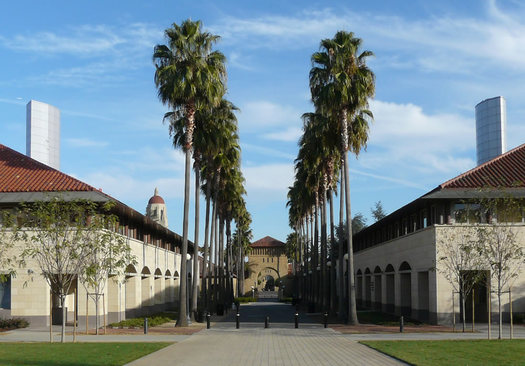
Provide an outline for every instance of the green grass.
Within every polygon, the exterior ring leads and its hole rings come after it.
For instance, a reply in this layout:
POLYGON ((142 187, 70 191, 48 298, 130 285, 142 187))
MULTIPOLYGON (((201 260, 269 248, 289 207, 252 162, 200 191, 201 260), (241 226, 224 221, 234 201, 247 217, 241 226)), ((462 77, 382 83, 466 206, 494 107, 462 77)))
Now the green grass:
POLYGON ((468 366, 481 365, 485 366, 492 365, 525 365, 525 340, 460 340, 452 341, 448 340, 440 341, 364 341, 360 342, 373 348, 414 365, 422 366, 451 365, 470 365, 468 366))
POLYGON ((0 365, 17 365, 40 366, 49 365, 70 366, 123 365, 148 354, 170 345, 172 343, 55 343, 2 343, 0 350, 0 365))
MULTIPOLYGON (((400 317, 390 314, 388 314, 376 311, 358 311, 357 313, 359 322, 363 324, 373 324, 387 326, 399 326, 400 317)), ((423 323, 411 320, 404 318, 404 325, 419 325, 423 323)))
POLYGON ((257 301, 256 298, 250 297, 236 297, 234 300, 234 302, 238 302, 242 304, 243 303, 255 302, 257 301))
MULTIPOLYGON (((158 313, 150 316, 147 316, 148 320, 148 326, 151 327, 157 326, 174 320, 178 317, 176 313, 158 313)), ((139 328, 144 326, 144 317, 135 318, 127 319, 117 323, 111 323, 110 326, 115 327, 135 327, 139 328)))

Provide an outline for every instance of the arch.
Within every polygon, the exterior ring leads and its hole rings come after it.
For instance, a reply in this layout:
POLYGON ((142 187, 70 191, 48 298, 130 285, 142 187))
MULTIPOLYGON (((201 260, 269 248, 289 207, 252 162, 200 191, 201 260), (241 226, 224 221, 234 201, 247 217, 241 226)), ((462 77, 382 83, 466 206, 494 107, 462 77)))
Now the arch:
POLYGON ((392 264, 388 264, 385 269, 385 273, 390 273, 395 272, 395 270, 392 264))
POLYGON ((376 266, 374 270, 374 274, 378 274, 382 273, 381 268, 378 266, 376 266))
POLYGON ((130 274, 137 273, 137 271, 134 265, 133 264, 129 264, 126 268, 124 272, 127 274, 129 273, 130 274))
POLYGON ((365 271, 365 274, 371 274, 371 272, 369 268, 367 267, 365 271))
POLYGON ((411 268, 409 264, 407 263, 409 262, 403 261, 400 266, 399 269, 399 271, 406 271, 411 270, 411 268))
POLYGON ((162 276, 162 271, 158 268, 157 268, 154 273, 155 276, 162 276))
POLYGON ((150 275, 151 273, 148 267, 146 266, 142 269, 141 273, 143 276, 146 275, 150 275))
POLYGON ((164 303, 164 290, 165 286, 164 275, 163 277, 162 272, 158 267, 155 271, 154 276, 154 305, 160 305, 164 303))
POLYGON ((143 309, 142 311, 146 313, 148 312, 150 307, 154 304, 154 285, 153 280, 155 279, 151 276, 151 272, 147 266, 144 266, 141 272, 141 306, 143 309))
POLYGON ((180 277, 178 271, 175 270, 174 274, 173 275, 174 278, 177 279, 180 277))
POLYGON ((169 269, 167 269, 165 275, 167 277, 171 277, 171 273, 169 269))
POLYGON ((362 276, 362 272, 361 269, 358 269, 356 275, 360 276, 361 274, 362 276))
POLYGON ((279 279, 282 278, 277 270, 277 269, 268 266, 261 269, 258 273, 256 279, 257 277, 257 288, 258 290, 262 290, 266 284, 265 280, 269 274, 274 280, 279 279), (271 274, 275 273, 277 278, 271 274))

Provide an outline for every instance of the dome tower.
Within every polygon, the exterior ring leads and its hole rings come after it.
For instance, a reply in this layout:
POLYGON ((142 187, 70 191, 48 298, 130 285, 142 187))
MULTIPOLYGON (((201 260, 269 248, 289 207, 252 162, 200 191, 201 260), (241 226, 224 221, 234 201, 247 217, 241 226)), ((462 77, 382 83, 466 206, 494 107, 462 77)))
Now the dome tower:
POLYGON ((155 188, 153 196, 149 200, 146 210, 146 216, 165 227, 168 227, 167 211, 165 202, 163 198, 157 194, 159 189, 155 188))

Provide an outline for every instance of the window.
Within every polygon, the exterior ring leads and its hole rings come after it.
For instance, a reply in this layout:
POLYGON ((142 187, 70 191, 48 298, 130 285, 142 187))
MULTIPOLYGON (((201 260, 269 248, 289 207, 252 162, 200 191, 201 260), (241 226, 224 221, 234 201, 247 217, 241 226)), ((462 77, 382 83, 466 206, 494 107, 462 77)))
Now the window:
POLYGON ((455 203, 453 207, 453 212, 455 223, 477 223, 481 222, 481 218, 480 211, 481 213, 481 208, 479 204, 465 203, 455 203))
POLYGON ((7 280, 3 282, 0 282, 0 308, 6 309, 10 309, 11 307, 11 278, 7 276, 7 280))

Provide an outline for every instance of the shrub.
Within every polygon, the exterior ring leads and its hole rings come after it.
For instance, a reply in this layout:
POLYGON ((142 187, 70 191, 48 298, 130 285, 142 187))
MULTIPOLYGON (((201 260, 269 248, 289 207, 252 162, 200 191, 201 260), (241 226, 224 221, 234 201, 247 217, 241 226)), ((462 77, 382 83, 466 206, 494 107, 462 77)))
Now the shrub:
POLYGON ((25 319, 21 318, 10 318, 8 319, 0 319, 0 329, 12 329, 25 328, 29 326, 29 322, 25 319))
POLYGON ((292 299, 293 301, 292 297, 282 297, 280 301, 281 302, 288 303, 292 303, 292 299))
POLYGON ((525 324, 525 313, 516 313, 518 314, 513 314, 513 323, 518 324, 525 324))
POLYGON ((176 319, 176 313, 158 313, 150 316, 134 318, 124 320, 120 322, 110 324, 111 327, 134 327, 139 328, 143 327, 144 323, 144 318, 148 318, 148 326, 153 327, 169 322, 176 319))
POLYGON ((256 299, 252 297, 238 297, 234 299, 234 303, 235 302, 243 303, 256 302, 256 299))

